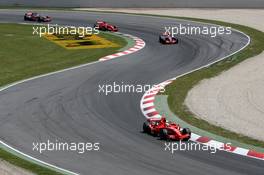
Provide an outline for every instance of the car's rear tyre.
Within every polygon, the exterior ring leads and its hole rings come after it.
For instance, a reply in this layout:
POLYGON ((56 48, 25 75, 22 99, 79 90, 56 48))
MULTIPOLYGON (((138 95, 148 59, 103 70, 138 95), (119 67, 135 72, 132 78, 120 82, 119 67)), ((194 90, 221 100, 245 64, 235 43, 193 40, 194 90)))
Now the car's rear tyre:
POLYGON ((168 133, 167 129, 161 129, 159 135, 160 139, 163 140, 167 140, 167 137, 168 133))
POLYGON ((148 122, 144 122, 143 125, 143 131, 144 133, 148 133, 149 135, 150 131, 150 128, 148 122))
POLYGON ((162 40, 160 36, 159 38, 159 42, 162 43, 164 42, 162 40))

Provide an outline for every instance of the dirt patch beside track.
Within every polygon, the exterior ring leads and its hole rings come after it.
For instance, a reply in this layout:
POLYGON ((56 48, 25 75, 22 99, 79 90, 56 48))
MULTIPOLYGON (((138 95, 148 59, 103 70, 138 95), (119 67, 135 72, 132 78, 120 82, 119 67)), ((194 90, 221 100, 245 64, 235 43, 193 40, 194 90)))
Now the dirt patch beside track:
POLYGON ((1 175, 10 175, 14 174, 15 175, 15 174, 24 175, 33 175, 33 174, 23 169, 13 165, 5 161, 1 160, 0 161, 0 169, 1 175))

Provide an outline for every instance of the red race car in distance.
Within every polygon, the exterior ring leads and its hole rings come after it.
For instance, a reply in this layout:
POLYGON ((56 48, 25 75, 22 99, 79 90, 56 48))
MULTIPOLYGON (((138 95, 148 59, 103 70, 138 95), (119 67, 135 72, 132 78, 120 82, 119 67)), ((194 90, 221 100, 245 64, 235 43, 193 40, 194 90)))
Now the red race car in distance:
POLYGON ((182 128, 177 124, 172 122, 168 122, 165 117, 160 118, 162 119, 148 119, 147 122, 144 122, 143 127, 143 132, 146 133, 150 134, 154 136, 158 136, 163 140, 180 140, 187 141, 189 140, 191 136, 191 132, 189 128, 182 128))
POLYGON ((94 23, 94 27, 100 29, 98 30, 106 31, 117 32, 118 30, 117 26, 106 23, 108 22, 101 21, 97 21, 95 25, 94 23))
POLYGON ((51 21, 51 17, 47 16, 42 16, 37 13, 33 12, 27 12, 24 16, 24 20, 26 21, 30 21, 45 22, 49 22, 51 21))
POLYGON ((179 40, 176 38, 171 36, 169 33, 166 32, 164 33, 163 34, 159 36, 159 42, 163 44, 178 44, 179 40))

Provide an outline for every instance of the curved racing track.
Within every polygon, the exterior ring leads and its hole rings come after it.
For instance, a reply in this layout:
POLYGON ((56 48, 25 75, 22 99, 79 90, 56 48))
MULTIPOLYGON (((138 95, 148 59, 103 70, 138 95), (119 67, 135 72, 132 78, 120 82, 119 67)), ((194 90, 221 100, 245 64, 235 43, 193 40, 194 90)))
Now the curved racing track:
MULTIPOLYGON (((129 15, 76 12, 46 12, 55 18, 53 23, 71 25, 92 25, 96 19, 103 19, 119 26, 121 32, 140 37, 146 42, 145 48, 138 52, 112 60, 90 65, 80 68, 40 78, 17 85, 0 92, 0 138, 9 145, 23 152, 41 160, 80 174, 114 174, 139 175, 146 174, 157 175, 164 174, 168 175, 183 174, 211 175, 234 174, 247 174, 262 175, 264 170, 263 161, 248 158, 220 151, 213 155, 205 151, 178 151, 173 154, 164 151, 164 143, 151 136, 141 133, 142 124, 145 119, 140 109, 140 99, 143 94, 129 93, 111 94, 107 96, 98 92, 98 85, 118 83, 137 84, 152 84, 163 81, 202 66, 238 50, 247 43, 247 37, 240 33, 233 31, 231 35, 214 38, 207 36, 180 36, 180 44, 173 46, 160 45, 157 40, 159 34, 162 30, 164 25, 173 25, 179 23, 187 23, 186 21, 129 15), (39 153, 32 150, 32 142, 45 142, 49 139, 70 142, 100 142, 100 151, 88 152, 82 154, 64 151, 39 153)), ((0 22, 22 22, 23 11, 16 11, 0 10, 0 22)))

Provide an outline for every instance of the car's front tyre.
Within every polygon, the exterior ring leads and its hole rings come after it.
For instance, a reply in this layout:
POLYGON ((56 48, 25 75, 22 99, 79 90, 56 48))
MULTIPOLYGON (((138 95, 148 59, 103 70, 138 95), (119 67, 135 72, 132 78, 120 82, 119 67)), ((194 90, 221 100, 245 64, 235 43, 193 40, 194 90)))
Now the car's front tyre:
POLYGON ((184 141, 188 141, 191 137, 191 130, 188 128, 183 128, 184 129, 180 132, 184 135, 187 134, 190 135, 182 140, 184 141))
POLYGON ((150 131, 150 128, 148 122, 144 122, 143 125, 143 131, 144 133, 148 133, 149 135, 150 131))
POLYGON ((183 128, 182 133, 183 134, 191 134, 191 130, 188 128, 183 128))

